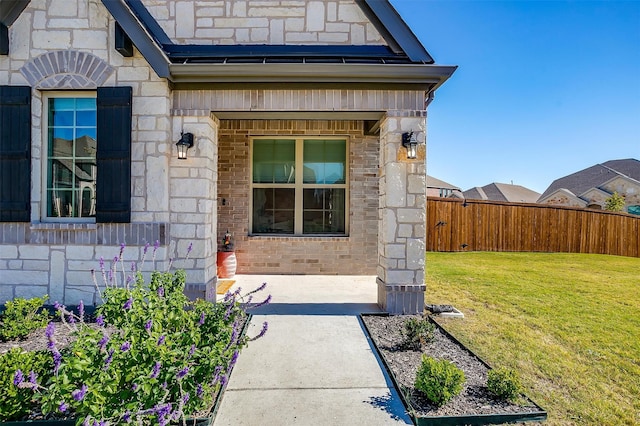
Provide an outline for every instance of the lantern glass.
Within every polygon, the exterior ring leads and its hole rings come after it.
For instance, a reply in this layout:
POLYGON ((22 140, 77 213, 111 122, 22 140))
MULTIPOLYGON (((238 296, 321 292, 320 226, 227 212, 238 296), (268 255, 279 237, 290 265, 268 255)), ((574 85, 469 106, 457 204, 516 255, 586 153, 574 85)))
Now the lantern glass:
POLYGON ((407 133, 403 133, 402 138, 402 145, 406 148, 407 152, 407 159, 415 159, 417 156, 417 140, 416 136, 412 131, 407 133))
POLYGON ((414 139, 407 147, 407 158, 411 159, 415 159, 417 156, 417 142, 416 144, 414 139))
POLYGON ((182 133, 181 138, 176 144, 177 149, 178 153, 178 159, 182 160, 187 159, 187 150, 193 146, 193 135, 190 133, 182 133))
POLYGON ((178 155, 178 159, 187 159, 187 153, 188 145, 183 143, 179 143, 181 142, 177 143, 178 155))

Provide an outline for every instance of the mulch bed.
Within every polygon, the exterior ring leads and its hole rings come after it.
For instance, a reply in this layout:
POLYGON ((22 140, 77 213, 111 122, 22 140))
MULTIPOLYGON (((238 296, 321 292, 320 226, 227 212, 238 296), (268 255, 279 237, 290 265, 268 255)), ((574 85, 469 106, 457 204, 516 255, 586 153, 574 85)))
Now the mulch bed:
POLYGON ((372 338, 393 374, 402 394, 409 403, 416 417, 478 415, 539 412, 540 409, 524 397, 516 404, 495 398, 488 390, 486 386, 488 368, 479 360, 443 333, 436 327, 434 341, 426 344, 421 351, 407 349, 403 344, 404 340, 401 331, 405 322, 410 316, 389 316, 363 315, 362 318, 370 333, 372 338), (422 353, 437 359, 447 359, 463 370, 466 379, 462 392, 440 408, 429 402, 422 393, 414 388, 415 375, 421 363, 422 353))

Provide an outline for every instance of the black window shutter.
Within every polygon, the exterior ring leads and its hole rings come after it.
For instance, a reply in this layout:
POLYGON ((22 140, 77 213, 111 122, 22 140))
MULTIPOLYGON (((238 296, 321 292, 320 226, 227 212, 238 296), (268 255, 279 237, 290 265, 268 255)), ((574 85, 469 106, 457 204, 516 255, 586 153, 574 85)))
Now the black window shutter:
POLYGON ((31 160, 31 88, 24 86, 0 86, 0 222, 30 222, 31 160))
POLYGON ((97 91, 97 142, 96 221, 101 223, 112 222, 126 223, 130 222, 131 212, 131 144, 132 122, 132 87, 99 87, 97 91))

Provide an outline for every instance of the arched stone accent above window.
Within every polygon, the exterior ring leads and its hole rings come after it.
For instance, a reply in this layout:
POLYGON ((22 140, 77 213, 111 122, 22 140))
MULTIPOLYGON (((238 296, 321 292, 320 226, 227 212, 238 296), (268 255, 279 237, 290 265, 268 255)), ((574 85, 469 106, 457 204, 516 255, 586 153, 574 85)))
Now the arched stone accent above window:
POLYGON ((94 89, 102 85, 114 71, 113 67, 103 60, 90 53, 71 50, 49 52, 36 57, 26 63, 20 70, 31 86, 37 89, 94 89))

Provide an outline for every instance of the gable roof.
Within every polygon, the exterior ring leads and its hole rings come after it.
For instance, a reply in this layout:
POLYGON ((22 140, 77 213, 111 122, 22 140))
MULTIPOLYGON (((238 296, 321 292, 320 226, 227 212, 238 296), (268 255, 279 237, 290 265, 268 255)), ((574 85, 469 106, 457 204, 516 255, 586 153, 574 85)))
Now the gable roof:
POLYGON ((587 207, 587 202, 579 197, 568 190, 564 188, 560 188, 544 196, 542 196, 538 199, 537 203, 546 204, 548 199, 555 197, 561 197, 571 201, 568 205, 575 205, 581 207, 587 207))
POLYGON ((640 182, 640 161, 636 159, 631 158, 629 159, 610 160, 601 164, 604 166, 614 170, 635 180, 640 182))
POLYGON ((484 200, 488 200, 488 198, 486 194, 483 189, 484 188, 478 187, 474 187, 470 189, 463 192, 464 199, 484 200))
POLYGON ((427 187, 430 188, 449 189, 456 190, 460 191, 460 188, 451 184, 441 180, 433 177, 429 175, 427 175, 426 180, 427 187))
POLYGON ((159 76, 177 83, 256 83, 269 84, 284 83, 339 84, 343 83, 378 86, 382 85, 433 91, 447 80, 458 67, 435 65, 431 57, 388 0, 354 0, 387 42, 389 46, 262 45, 216 45, 176 44, 172 42, 140 0, 101 0, 104 5, 159 76))
POLYGON ((543 193, 540 197, 540 201, 552 193, 561 188, 565 188, 574 194, 582 194, 591 188, 596 188, 601 186, 618 175, 626 176, 640 182, 640 161, 633 159, 623 159, 621 160, 611 160, 604 163, 595 165, 566 176, 555 180, 551 184, 543 193))
POLYGON ((480 187, 476 187, 463 192, 465 198, 470 199, 490 200, 497 201, 514 202, 535 203, 540 194, 522 186, 502 183, 493 183, 480 187))

